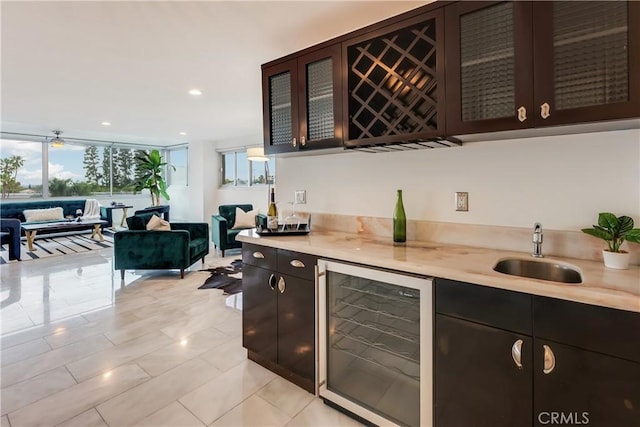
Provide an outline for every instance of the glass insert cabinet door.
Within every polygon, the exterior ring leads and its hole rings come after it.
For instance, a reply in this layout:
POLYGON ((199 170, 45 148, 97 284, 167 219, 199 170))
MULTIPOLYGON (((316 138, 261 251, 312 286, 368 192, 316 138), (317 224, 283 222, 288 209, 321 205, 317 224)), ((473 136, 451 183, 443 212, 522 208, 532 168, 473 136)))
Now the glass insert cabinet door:
POLYGON ((288 152, 300 150, 340 146, 342 141, 342 114, 340 64, 340 46, 336 45, 323 48, 290 60, 263 68, 263 100, 264 122, 265 152, 269 153, 288 152))
POLYGON ((445 7, 447 75, 447 132, 454 135, 588 122, 640 116, 640 79, 633 77, 640 75, 640 2, 611 1, 523 1, 519 2, 459 2, 445 7))
POLYGON ((263 69, 263 108, 264 116, 263 120, 265 144, 265 152, 273 153, 297 149, 297 136, 299 132, 298 113, 297 81, 297 61, 294 59, 263 69))
POLYGON ((454 134, 461 134, 527 128, 533 126, 530 111, 533 105, 531 44, 532 36, 532 6, 530 2, 459 2, 445 8, 445 43, 447 90, 447 132, 454 134))
POLYGON ((320 396, 378 425, 427 426, 432 425, 432 347, 431 280, 321 260, 319 264, 320 276, 319 286, 320 396))
POLYGON ((535 99, 534 112, 538 126, 640 116, 640 3, 636 1, 558 1, 554 2, 534 2, 534 75, 535 99))

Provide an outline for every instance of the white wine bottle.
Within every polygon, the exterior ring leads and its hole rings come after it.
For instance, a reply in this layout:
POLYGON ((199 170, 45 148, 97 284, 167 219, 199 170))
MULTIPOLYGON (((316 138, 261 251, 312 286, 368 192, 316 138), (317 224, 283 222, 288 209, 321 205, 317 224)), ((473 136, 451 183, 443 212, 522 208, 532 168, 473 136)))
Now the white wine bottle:
POLYGON ((272 232, 276 232, 278 229, 278 216, 277 207, 275 201, 275 191, 272 187, 270 197, 270 203, 268 208, 267 217, 267 229, 272 232))

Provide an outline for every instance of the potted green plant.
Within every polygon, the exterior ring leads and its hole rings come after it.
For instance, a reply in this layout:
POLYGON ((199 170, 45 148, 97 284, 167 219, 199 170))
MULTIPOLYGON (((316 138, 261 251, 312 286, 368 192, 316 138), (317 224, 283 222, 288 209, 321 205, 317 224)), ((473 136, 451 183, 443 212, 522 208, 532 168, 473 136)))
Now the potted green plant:
POLYGON ((583 228, 582 232, 602 239, 606 241, 608 245, 608 249, 603 249, 603 255, 605 266, 610 268, 623 269, 628 268, 630 255, 627 251, 621 249, 622 243, 626 240, 630 242, 640 243, 640 229, 634 229, 634 222, 632 218, 627 216, 616 217, 613 213, 604 212, 598 214, 598 225, 593 225, 593 228, 583 228))
POLYGON ((142 191, 144 189, 148 189, 150 193, 152 202, 152 206, 159 206, 161 196, 166 200, 171 200, 167 192, 167 184, 163 176, 165 166, 171 167, 175 171, 175 167, 163 161, 159 151, 154 149, 147 153, 139 154, 136 158, 136 165, 142 173, 135 184, 134 193, 142 191))

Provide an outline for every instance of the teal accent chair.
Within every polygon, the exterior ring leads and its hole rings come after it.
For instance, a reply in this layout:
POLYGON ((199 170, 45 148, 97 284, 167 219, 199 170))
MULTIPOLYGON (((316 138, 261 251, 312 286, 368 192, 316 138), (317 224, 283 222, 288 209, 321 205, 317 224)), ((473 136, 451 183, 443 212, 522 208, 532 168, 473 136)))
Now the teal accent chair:
POLYGON ((214 243, 214 247, 221 250, 222 256, 223 258, 225 254, 225 250, 238 248, 242 248, 242 243, 235 240, 238 233, 243 230, 239 229, 232 229, 235 223, 235 218, 236 208, 239 208, 246 212, 253 210, 252 204, 233 204, 231 205, 220 205, 218 209, 219 211, 219 215, 212 215, 212 242, 214 243))
POLYGON ((117 231, 114 235, 114 268, 121 271, 121 278, 124 279, 125 270, 180 269, 181 278, 184 278, 184 270, 202 258, 203 265, 205 256, 209 253, 209 232, 207 223, 170 223, 171 231, 154 231, 146 230, 146 225, 154 214, 148 213, 127 217, 128 230, 117 231))
POLYGON ((21 245, 20 241, 21 231, 21 224, 20 220, 13 218, 0 218, 0 241, 2 245, 7 244, 8 246, 8 252, 9 260, 21 260, 21 245))

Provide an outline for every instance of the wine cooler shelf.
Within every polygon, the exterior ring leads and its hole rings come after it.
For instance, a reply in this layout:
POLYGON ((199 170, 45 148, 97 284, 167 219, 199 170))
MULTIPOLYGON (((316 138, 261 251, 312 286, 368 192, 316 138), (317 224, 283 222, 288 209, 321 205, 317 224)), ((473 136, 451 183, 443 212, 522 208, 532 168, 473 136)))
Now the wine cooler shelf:
POLYGON ((420 313, 419 306, 420 290, 390 285, 362 278, 344 277, 331 272, 340 280, 335 295, 330 316, 332 328, 331 349, 344 354, 353 361, 359 360, 389 371, 395 375, 401 375, 413 381, 420 381, 420 332, 419 327, 420 313))

